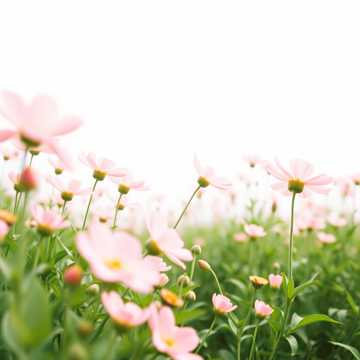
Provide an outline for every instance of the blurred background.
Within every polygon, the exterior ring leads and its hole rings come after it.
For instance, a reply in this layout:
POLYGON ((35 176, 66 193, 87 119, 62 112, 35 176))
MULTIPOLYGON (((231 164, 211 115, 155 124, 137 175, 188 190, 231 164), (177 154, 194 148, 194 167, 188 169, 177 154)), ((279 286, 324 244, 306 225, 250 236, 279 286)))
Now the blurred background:
POLYGON ((82 115, 86 126, 66 140, 75 155, 84 150, 107 156, 145 178, 156 191, 184 198, 196 179, 192 161, 194 152, 225 175, 236 176, 244 165, 243 155, 255 154, 268 159, 276 155, 280 158, 301 157, 315 163, 322 170, 334 176, 360 171, 360 162, 358 149, 360 112, 360 3, 356 1, 204 1, 15 1, 0 2, 0 88, 14 91, 28 97, 45 93, 55 97, 66 112, 82 115))

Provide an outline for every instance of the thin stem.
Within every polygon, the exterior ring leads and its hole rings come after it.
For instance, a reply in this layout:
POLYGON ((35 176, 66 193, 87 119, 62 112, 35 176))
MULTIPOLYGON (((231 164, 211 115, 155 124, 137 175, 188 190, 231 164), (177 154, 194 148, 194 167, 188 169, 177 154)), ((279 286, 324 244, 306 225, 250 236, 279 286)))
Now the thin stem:
POLYGON ((190 198, 185 206, 178 219, 173 227, 175 229, 176 229, 181 220, 185 214, 191 202, 197 193, 200 189, 202 187, 198 186, 192 194, 190 198))
POLYGON ((223 295, 223 292, 217 276, 214 270, 211 267, 210 271, 214 278, 218 287, 220 294, 223 295))
POLYGON ((33 160, 34 156, 34 154, 31 154, 30 160, 29 163, 29 167, 33 166, 32 165, 33 160))
POLYGON ((115 211, 114 215, 113 226, 112 226, 114 230, 117 226, 117 218, 119 210, 120 203, 122 198, 123 194, 119 192, 119 196, 117 202, 115 206, 115 211))
POLYGON ((191 266, 190 275, 190 280, 192 281, 194 276, 195 270, 195 266, 197 258, 197 256, 195 253, 193 259, 191 266))
POLYGON ((17 204, 19 192, 17 190, 16 193, 14 203, 14 210, 13 211, 15 215, 16 212, 17 204))
POLYGON ((93 186, 87 207, 83 222, 82 228, 82 232, 85 228, 87 219, 91 203, 93 199, 95 189, 98 182, 98 180, 96 179, 93 186))
POLYGON ((216 316, 215 316, 206 334, 201 340, 199 345, 195 352, 196 353, 198 353, 203 346, 205 342, 205 341, 208 337, 213 329, 214 326, 216 322, 216 316))
POLYGON ((62 205, 61 215, 64 216, 65 208, 67 203, 68 202, 64 200, 63 207, 62 205))
POLYGON ((256 344, 256 339, 258 331, 259 326, 259 322, 257 322, 254 332, 252 342, 251 349, 250 353, 249 360, 252 360, 254 356, 256 344))
POLYGON ((293 192, 291 203, 291 209, 290 228, 290 241, 289 246, 288 263, 289 281, 292 282, 293 280, 292 264, 293 252, 293 239, 294 219, 294 214, 295 200, 296 194, 297 193, 293 192))

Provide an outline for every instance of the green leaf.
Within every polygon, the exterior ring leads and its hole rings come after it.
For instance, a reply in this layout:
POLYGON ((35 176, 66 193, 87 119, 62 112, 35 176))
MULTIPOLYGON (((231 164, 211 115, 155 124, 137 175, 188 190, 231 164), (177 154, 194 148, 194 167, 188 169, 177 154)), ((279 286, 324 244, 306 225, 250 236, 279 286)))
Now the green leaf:
POLYGON ((286 339, 291 349, 291 356, 295 356, 297 354, 298 348, 298 344, 297 340, 293 335, 289 335, 286 339))
POLYGON ((280 309, 278 308, 274 308, 273 312, 268 320, 269 325, 270 325, 274 332, 276 332, 280 331, 283 317, 283 315, 280 309))
POLYGON ((206 313, 207 312, 203 309, 197 308, 199 309, 192 309, 180 310, 176 315, 176 319, 177 323, 183 324, 188 323, 193 320, 203 317, 206 313))
POLYGON ((330 343, 336 346, 342 347, 343 348, 350 352, 354 357, 355 359, 360 360, 360 352, 355 347, 341 343, 337 342, 330 341, 330 343))
POLYGON ((341 324, 341 323, 335 320, 324 314, 312 314, 304 317, 301 317, 297 315, 297 320, 295 325, 293 321, 292 321, 290 329, 288 330, 288 334, 294 333, 295 332, 301 328, 314 323, 321 322, 327 322, 337 324, 341 324))
POLYGON ((318 275, 318 273, 317 273, 313 275, 311 279, 310 279, 304 283, 300 285, 295 288, 292 294, 292 297, 289 298, 292 299, 294 298, 302 292, 302 291, 315 283, 315 280, 318 275))

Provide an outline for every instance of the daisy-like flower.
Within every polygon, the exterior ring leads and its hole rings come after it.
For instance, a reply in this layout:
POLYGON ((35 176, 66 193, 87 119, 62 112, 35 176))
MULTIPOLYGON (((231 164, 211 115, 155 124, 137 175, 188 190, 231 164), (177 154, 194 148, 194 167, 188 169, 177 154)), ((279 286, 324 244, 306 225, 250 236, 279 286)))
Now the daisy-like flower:
POLYGON ((63 154, 55 140, 58 137, 73 132, 81 126, 82 122, 79 117, 71 116, 61 116, 56 103, 50 96, 38 96, 34 97, 31 103, 25 103, 21 97, 14 93, 7 91, 2 91, 0 101, 0 113, 10 122, 14 125, 15 129, 3 130, 0 131, 0 141, 4 141, 13 138, 19 138, 28 148, 36 147, 42 145, 46 145, 62 158, 63 154))
POLYGON ((153 344, 158 351, 166 354, 174 360, 201 360, 202 356, 190 353, 196 348, 199 343, 199 338, 195 330, 189 327, 176 327, 175 318, 170 308, 165 306, 160 308, 158 311, 155 306, 151 306, 151 314, 149 318, 149 324, 152 334, 152 340, 153 344))
POLYGON ((62 174, 64 170, 68 169, 67 163, 66 165, 62 160, 61 160, 57 158, 49 158, 48 160, 50 164, 54 169, 54 173, 57 175, 61 175, 62 174))
POLYGON ((273 310, 271 306, 260 300, 256 300, 254 306, 256 315, 259 317, 264 318, 269 316, 272 314, 273 310))
POLYGON ((243 156, 243 160, 252 168, 256 167, 258 165, 262 165, 264 162, 258 155, 254 154, 250 154, 243 156))
POLYGON ((42 207, 38 205, 34 205, 31 209, 31 214, 34 221, 36 225, 37 231, 43 236, 49 236, 55 232, 56 230, 60 230, 65 228, 69 226, 69 223, 63 219, 63 217, 53 210, 46 210, 42 207))
POLYGON ((360 184, 360 176, 359 174, 348 177, 340 177, 335 180, 335 184, 339 191, 342 197, 348 197, 354 196, 355 192, 355 186, 357 183, 360 184))
POLYGON ((89 263, 91 271, 97 278, 106 282, 121 282, 133 290, 142 293, 150 293, 160 280, 160 272, 153 262, 146 260, 142 257, 142 251, 140 241, 134 237, 124 232, 111 232, 109 228, 102 224, 98 223, 91 224, 87 233, 80 233, 76 239, 76 244, 79 252, 89 263))
POLYGON ((324 232, 319 232, 317 235, 318 240, 323 244, 331 244, 336 242, 336 238, 333 234, 324 232))
POLYGON ((147 186, 146 186, 144 181, 135 179, 132 175, 128 174, 127 174, 120 178, 118 177, 112 177, 112 179, 111 179, 114 183, 118 185, 118 189, 119 193, 124 195, 128 194, 130 190, 144 191, 149 189, 148 188, 147 186))
POLYGON ((5 161, 7 161, 11 160, 16 159, 19 157, 19 151, 16 149, 8 147, 2 146, 0 149, 1 154, 2 154, 4 162, 5 161))
POLYGON ((147 244, 150 253, 157 255, 161 255, 163 254, 172 262, 185 270, 186 268, 184 261, 191 261, 193 257, 191 251, 184 248, 184 243, 178 234, 175 229, 169 227, 165 217, 160 211, 153 211, 147 218, 147 227, 150 234, 150 239, 147 244))
POLYGON ((281 275, 278 275, 270 274, 268 278, 269 278, 269 281, 270 287, 278 289, 279 287, 280 289, 283 279, 281 275))
POLYGON ((114 162, 106 158, 97 158, 94 153, 84 154, 80 155, 80 160, 83 164, 87 166, 93 170, 93 176, 96 180, 100 181, 104 180, 106 176, 119 177, 124 177, 127 173, 126 169, 117 168, 114 162))
POLYGON ((265 278, 259 276, 253 275, 249 277, 250 282, 251 282, 256 289, 266 285, 268 284, 268 280, 265 278))
POLYGON ((235 233, 233 237, 235 241, 242 243, 246 242, 248 240, 248 236, 244 233, 235 233))
POLYGON ((114 323, 118 326, 122 328, 130 328, 138 326, 146 322, 151 312, 147 309, 144 310, 137 305, 130 302, 124 303, 122 299, 114 290, 110 292, 103 292, 101 295, 101 299, 106 311, 110 316, 114 323))
POLYGON ((262 237, 266 236, 266 233, 262 226, 261 226, 254 224, 247 224, 245 225, 244 226, 244 230, 251 240, 255 240, 262 237))
POLYGON ((194 156, 194 165, 197 172, 199 176, 198 181, 199 186, 203 188, 204 188, 210 185, 223 190, 227 190, 231 188, 231 184, 227 179, 218 176, 213 168, 205 165, 201 164, 196 156, 194 156))
POLYGON ((215 312, 221 315, 234 311, 237 307, 236 305, 233 305, 230 299, 223 295, 213 293, 212 298, 212 302, 214 309, 215 312))
POLYGON ((302 194, 303 196, 307 196, 312 192, 323 194, 327 194, 329 190, 328 186, 333 182, 332 178, 322 174, 318 175, 314 175, 314 167, 309 163, 300 159, 294 159, 290 161, 290 169, 288 170, 283 167, 277 159, 275 159, 275 164, 268 162, 266 166, 267 171, 279 181, 271 186, 273 189, 281 192, 282 194, 287 195, 291 193, 302 194))
POLYGON ((327 220, 329 224, 335 227, 342 227, 346 225, 347 223, 347 219, 343 216, 338 215, 338 214, 333 213, 329 215, 327 220))
POLYGON ((67 202, 72 200, 74 196, 85 195, 89 193, 90 189, 86 188, 82 188, 81 183, 80 181, 74 179, 67 181, 58 177, 49 177, 48 182, 53 186, 60 192, 62 200, 67 201, 67 202))

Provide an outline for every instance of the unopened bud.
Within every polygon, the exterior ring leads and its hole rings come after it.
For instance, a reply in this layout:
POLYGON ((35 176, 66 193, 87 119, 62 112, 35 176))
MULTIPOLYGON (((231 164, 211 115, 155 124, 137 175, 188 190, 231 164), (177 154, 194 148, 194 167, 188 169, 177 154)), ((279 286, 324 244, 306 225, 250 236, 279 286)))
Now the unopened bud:
POLYGON ((250 276, 249 279, 256 290, 257 289, 268 284, 268 280, 262 277, 258 276, 250 276))
POLYGON ((161 275, 160 273, 160 278, 158 283, 157 286, 158 287, 162 287, 166 285, 169 281, 169 277, 166 274, 162 273, 161 275))
POLYGON ((80 284, 82 279, 82 274, 83 272, 80 266, 76 264, 74 265, 72 265, 64 271, 64 282, 69 285, 76 286, 80 284))
POLYGON ((194 245, 193 245, 191 249, 191 250, 194 256, 195 255, 200 255, 202 250, 200 245, 196 245, 198 244, 194 245))
POLYGON ((198 262, 198 264, 199 268, 205 271, 209 271, 211 270, 211 266, 210 265, 207 261, 200 259, 198 262))
POLYGON ((191 290, 187 292, 185 296, 186 299, 192 301, 196 301, 196 293, 193 291, 191 290))
POLYGON ((118 188, 118 190, 121 194, 125 195, 129 193, 130 189, 128 185, 121 183, 118 188))
POLYGON ((181 286, 185 286, 185 287, 189 285, 191 281, 189 277, 189 276, 185 275, 187 274, 183 274, 179 276, 177 280, 177 284, 181 286))
POLYGON ((89 356, 88 352, 84 346, 80 343, 73 343, 69 348, 69 359, 72 360, 88 360, 89 358, 89 356))
POLYGON ((91 295, 95 295, 99 294, 100 290, 100 286, 97 284, 93 284, 91 285, 86 289, 87 293, 91 295))
POLYGON ((78 324, 77 330, 80 336, 85 337, 86 337, 92 333, 94 329, 94 327, 92 323, 90 321, 86 320, 80 320, 78 324))
POLYGON ((37 188, 38 186, 38 180, 36 175, 34 171, 31 167, 26 167, 23 171, 20 177, 20 181, 19 183, 20 187, 24 189, 24 191, 31 191, 37 188))
POLYGON ((163 301, 170 306, 178 308, 183 306, 183 301, 178 295, 173 292, 165 288, 160 291, 160 295, 163 301))

